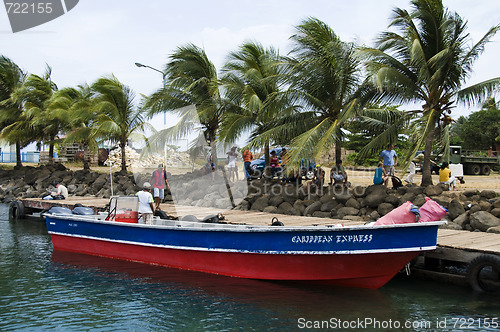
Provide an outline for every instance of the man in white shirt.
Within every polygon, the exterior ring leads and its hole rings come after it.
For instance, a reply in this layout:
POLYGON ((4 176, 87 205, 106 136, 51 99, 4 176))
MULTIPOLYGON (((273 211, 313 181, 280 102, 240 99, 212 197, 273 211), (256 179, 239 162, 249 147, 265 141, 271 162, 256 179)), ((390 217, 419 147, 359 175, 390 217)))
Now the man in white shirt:
POLYGON ((49 193, 51 194, 44 197, 43 198, 43 199, 48 200, 52 200, 52 199, 56 200, 60 200, 65 199, 68 197, 68 192, 67 188, 63 185, 59 183, 55 183, 55 188, 58 190, 54 192, 49 193))
POLYGON ((143 184, 143 190, 136 193, 139 199, 139 206, 138 211, 141 215, 142 223, 153 225, 153 215, 154 207, 153 203, 154 203, 153 197, 151 193, 151 185, 148 181, 143 184))

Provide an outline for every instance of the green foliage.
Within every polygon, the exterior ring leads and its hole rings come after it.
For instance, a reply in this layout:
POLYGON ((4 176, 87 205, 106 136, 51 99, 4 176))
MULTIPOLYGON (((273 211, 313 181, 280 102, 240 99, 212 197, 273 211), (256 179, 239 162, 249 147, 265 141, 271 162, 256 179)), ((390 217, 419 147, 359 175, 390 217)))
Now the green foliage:
POLYGON ((453 127, 452 131, 457 139, 465 149, 486 150, 492 148, 495 150, 500 144, 498 140, 500 136, 500 110, 493 97, 491 100, 484 104, 482 110, 473 113, 466 117, 460 117, 453 127))
MULTIPOLYGON (((376 48, 364 48, 363 53, 368 59, 367 67, 372 81, 379 89, 381 99, 389 103, 422 102, 422 109, 417 111, 421 117, 412 136, 413 146, 408 158, 425 143, 424 164, 430 162, 430 153, 434 142, 450 136, 445 135, 451 119, 448 114, 457 102, 472 104, 483 101, 500 86, 500 78, 495 78, 464 88, 463 87, 472 70, 472 65, 483 51, 485 46, 500 28, 500 24, 492 27, 476 44, 472 44, 467 29, 467 23, 458 14, 448 11, 443 5, 441 0, 413 0, 411 3, 412 11, 399 8, 394 9, 390 27, 397 31, 384 31, 378 38, 376 48)), ((425 167, 422 179, 422 186, 432 184, 431 170, 425 167)))

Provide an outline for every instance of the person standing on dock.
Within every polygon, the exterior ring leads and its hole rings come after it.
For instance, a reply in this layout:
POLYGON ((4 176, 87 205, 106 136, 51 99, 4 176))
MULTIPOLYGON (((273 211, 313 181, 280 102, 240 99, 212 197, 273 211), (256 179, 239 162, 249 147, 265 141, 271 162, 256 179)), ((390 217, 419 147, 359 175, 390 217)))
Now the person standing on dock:
POLYGON ((154 203, 153 197, 150 192, 151 188, 151 184, 148 182, 143 183, 143 190, 136 193, 137 197, 138 195, 139 203, 138 212, 141 214, 142 222, 149 225, 153 224, 153 214, 154 208, 153 201, 154 203))
POLYGON ((164 198, 164 194, 165 188, 169 188, 166 172, 163 167, 163 164, 159 164, 157 170, 154 171, 151 178, 151 182, 153 183, 153 193, 155 205, 154 211, 160 210, 160 203, 164 198))

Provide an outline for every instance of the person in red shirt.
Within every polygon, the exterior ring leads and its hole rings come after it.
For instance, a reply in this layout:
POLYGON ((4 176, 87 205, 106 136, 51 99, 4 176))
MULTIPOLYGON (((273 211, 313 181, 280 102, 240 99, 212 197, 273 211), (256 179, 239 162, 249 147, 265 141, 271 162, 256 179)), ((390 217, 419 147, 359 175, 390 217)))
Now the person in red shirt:
POLYGON ((253 156, 252 152, 247 149, 246 149, 243 154, 244 164, 244 173, 247 180, 250 179, 250 165, 253 158, 253 156))
POLYGON ((155 211, 160 209, 160 204, 164 197, 164 189, 170 187, 167 180, 167 176, 162 164, 159 164, 157 170, 154 171, 151 178, 151 181, 153 185, 153 194, 155 205, 155 211))

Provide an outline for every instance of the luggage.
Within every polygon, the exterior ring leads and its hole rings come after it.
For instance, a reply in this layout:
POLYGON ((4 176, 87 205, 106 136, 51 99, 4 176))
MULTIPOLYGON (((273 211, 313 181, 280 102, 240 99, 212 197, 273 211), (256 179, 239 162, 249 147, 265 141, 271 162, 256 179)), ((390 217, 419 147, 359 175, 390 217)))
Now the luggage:
POLYGON ((418 221, 420 216, 419 213, 418 208, 409 201, 403 204, 377 220, 374 225, 386 225, 397 224, 410 223, 414 223, 418 221))

